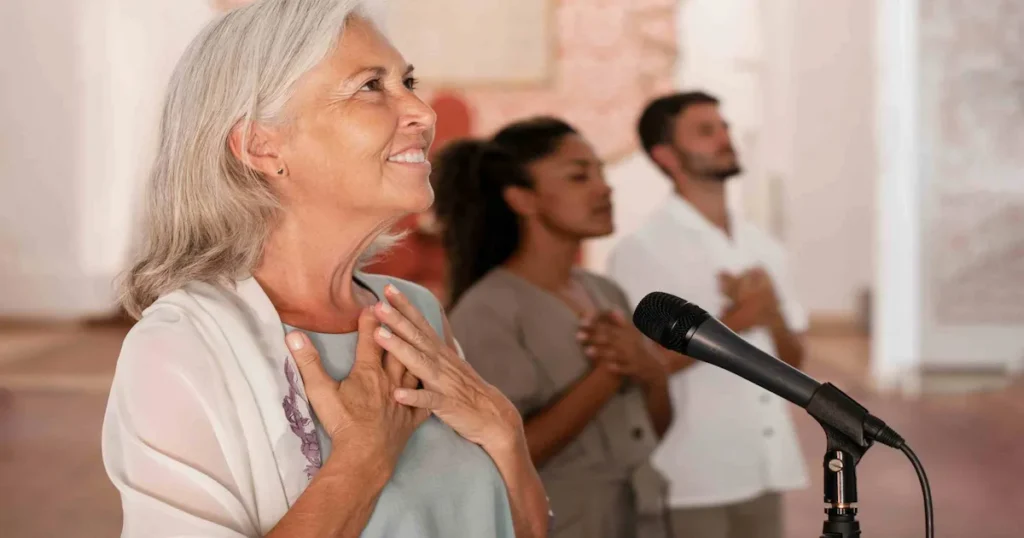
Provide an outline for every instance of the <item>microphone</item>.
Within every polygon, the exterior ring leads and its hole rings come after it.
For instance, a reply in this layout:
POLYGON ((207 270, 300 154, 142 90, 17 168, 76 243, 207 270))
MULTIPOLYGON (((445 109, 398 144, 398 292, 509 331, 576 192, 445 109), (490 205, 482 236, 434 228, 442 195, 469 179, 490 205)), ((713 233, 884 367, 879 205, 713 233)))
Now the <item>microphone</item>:
POLYGON ((805 409, 814 394, 821 384, 800 371, 762 351, 742 338, 697 305, 663 292, 655 292, 646 296, 634 311, 633 322, 640 331, 665 348, 717 366, 741 377, 805 409))
POLYGON ((856 465, 875 441, 902 451, 912 463, 920 481, 924 498, 926 537, 934 537, 933 507, 930 486, 923 466, 917 456, 900 435, 831 383, 821 383, 752 345, 698 306, 665 292, 652 292, 642 299, 633 313, 633 324, 644 334, 665 348, 719 367, 743 378, 803 408, 822 425, 826 435, 827 446, 823 464, 825 478, 824 491, 827 519, 823 524, 823 537, 854 538, 861 536, 857 513, 856 465))
POLYGON ((870 446, 870 441, 876 441, 898 449, 904 440, 882 421, 868 413, 866 409, 833 385, 820 383, 797 369, 755 347, 697 305, 670 294, 662 292, 652 292, 642 299, 633 313, 633 324, 644 334, 665 348, 719 367, 751 382, 805 409, 822 424, 835 428, 862 447, 870 446))

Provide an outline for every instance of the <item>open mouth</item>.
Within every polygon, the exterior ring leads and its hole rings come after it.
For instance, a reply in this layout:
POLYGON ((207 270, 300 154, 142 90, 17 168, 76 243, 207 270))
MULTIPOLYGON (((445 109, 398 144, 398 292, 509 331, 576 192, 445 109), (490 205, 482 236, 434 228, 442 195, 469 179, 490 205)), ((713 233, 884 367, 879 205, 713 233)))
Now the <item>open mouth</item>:
POLYGON ((418 164, 426 162, 426 157, 424 149, 409 149, 393 155, 389 156, 387 160, 389 162, 418 164))

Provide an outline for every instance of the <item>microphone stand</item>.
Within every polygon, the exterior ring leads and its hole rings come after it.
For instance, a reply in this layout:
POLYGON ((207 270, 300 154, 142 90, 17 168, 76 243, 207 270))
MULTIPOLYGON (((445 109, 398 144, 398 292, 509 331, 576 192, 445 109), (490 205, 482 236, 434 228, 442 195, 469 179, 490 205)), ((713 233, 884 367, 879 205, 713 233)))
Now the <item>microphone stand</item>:
POLYGON ((861 538, 860 525, 856 518, 858 508, 857 485, 855 468, 864 451, 855 449, 851 450, 850 443, 832 427, 824 426, 828 443, 824 458, 824 495, 826 520, 823 524, 822 538, 861 538))
POLYGON ((856 518, 858 497, 857 493, 856 466, 877 437, 883 444, 890 440, 888 430, 883 422, 869 414, 867 410, 830 383, 824 383, 815 391, 806 407, 807 412, 819 422, 825 431, 827 443, 823 464, 824 470, 824 495, 826 519, 824 523, 821 538, 861 538, 860 525, 856 518))

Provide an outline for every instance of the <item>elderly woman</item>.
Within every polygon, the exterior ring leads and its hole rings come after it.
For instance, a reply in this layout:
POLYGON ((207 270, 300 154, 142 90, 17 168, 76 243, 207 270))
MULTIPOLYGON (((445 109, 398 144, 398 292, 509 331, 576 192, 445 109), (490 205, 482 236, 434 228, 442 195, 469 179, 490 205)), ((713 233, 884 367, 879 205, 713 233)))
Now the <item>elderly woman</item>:
POLYGON ((360 263, 386 242, 381 233, 404 215, 428 208, 433 198, 425 154, 433 140, 434 112, 414 95, 412 69, 378 31, 367 8, 355 0, 261 0, 227 14, 202 31, 182 58, 169 85, 159 150, 151 179, 143 242, 123 284, 123 305, 140 320, 127 337, 119 359, 103 429, 104 463, 123 500, 124 536, 429 537, 546 536, 549 519, 547 500, 529 454, 517 409, 463 361, 440 306, 426 290, 406 282, 359 272, 360 263))

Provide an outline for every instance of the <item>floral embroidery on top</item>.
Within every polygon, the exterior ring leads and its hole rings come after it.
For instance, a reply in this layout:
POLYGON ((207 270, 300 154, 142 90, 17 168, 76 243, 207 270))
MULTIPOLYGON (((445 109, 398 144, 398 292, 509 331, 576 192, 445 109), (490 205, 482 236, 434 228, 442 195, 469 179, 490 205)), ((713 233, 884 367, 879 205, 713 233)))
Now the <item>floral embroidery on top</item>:
POLYGON ((319 442, 316 434, 316 430, 310 418, 305 417, 300 410, 298 391, 298 377, 290 359, 286 358, 284 362, 285 374, 289 384, 289 391, 282 403, 291 431, 301 440, 301 450, 308 463, 305 469, 308 478, 312 479, 321 466, 322 462, 319 442))

